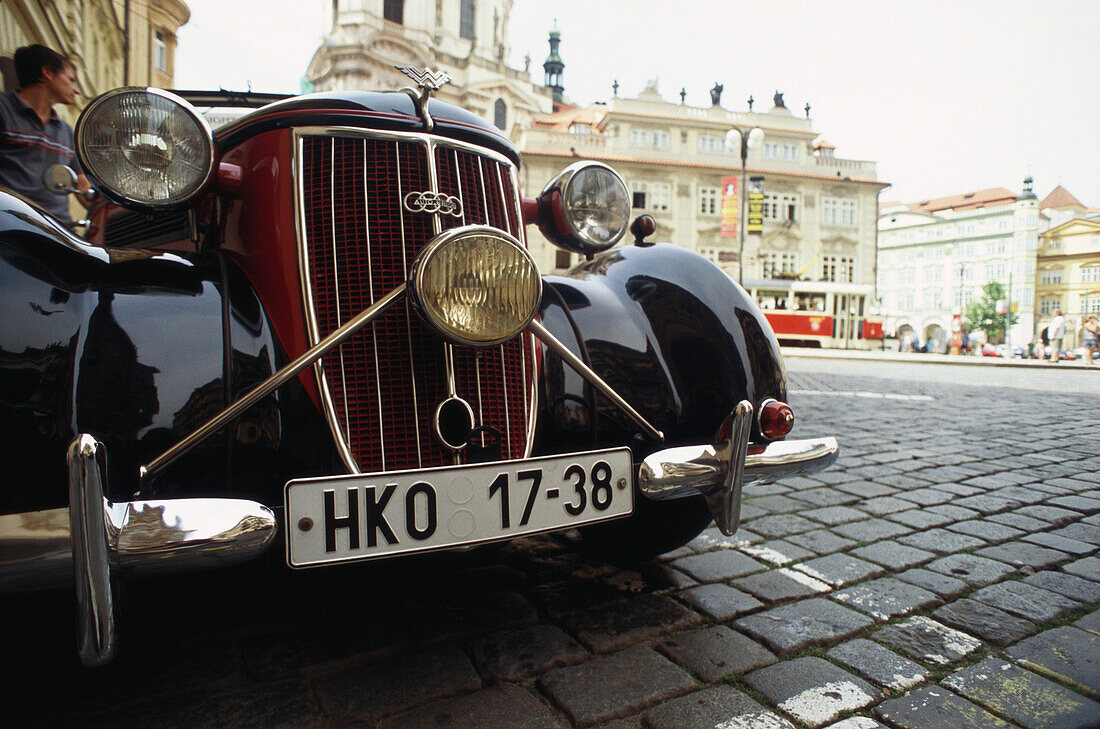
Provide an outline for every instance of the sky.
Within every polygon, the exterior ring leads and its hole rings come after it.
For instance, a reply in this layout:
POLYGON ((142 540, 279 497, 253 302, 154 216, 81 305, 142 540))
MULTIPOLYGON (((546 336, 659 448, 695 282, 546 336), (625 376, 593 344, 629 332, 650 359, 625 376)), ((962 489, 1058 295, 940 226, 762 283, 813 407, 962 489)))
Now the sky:
MULTIPOLYGON (((514 0, 509 36, 511 65, 521 68, 529 53, 534 80, 541 82, 549 31, 556 22, 562 37, 565 94, 581 105, 609 99, 617 78, 620 96, 634 97, 654 78, 664 99, 676 102, 683 87, 688 105, 710 106, 709 90, 716 82, 725 85, 721 105, 733 111, 745 111, 749 94, 756 98, 756 111, 771 109, 773 93, 783 91, 787 106, 798 116, 809 101, 814 130, 837 147, 837 157, 876 161, 879 179, 892 184, 879 199, 909 202, 996 187, 1019 191, 1024 177, 1031 174, 1040 198, 1060 183, 1086 205, 1100 209, 1100 3, 1095 0, 784 0, 681 0, 677 3, 642 0, 514 0)), ((251 88, 256 91, 297 93, 308 62, 331 26, 332 0, 187 0, 192 19, 179 30, 175 80, 178 88, 251 88)))

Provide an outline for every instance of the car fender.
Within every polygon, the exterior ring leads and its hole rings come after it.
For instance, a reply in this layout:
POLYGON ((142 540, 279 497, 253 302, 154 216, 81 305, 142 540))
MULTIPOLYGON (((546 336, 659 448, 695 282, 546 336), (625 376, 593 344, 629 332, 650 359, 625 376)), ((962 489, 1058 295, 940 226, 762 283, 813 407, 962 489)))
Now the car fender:
POLYGON ((0 319, 4 322, 0 345, 0 418, 0 462, 10 465, 0 495, 0 514, 57 508, 68 504, 65 451, 76 434, 87 433, 99 439, 108 451, 110 499, 125 499, 136 493, 174 497, 183 483, 188 495, 225 494, 231 482, 238 490, 247 486, 231 479, 231 449, 240 461, 269 462, 279 440, 279 411, 271 402, 261 403, 219 437, 214 437, 149 483, 138 482, 138 468, 223 408, 226 402, 271 375, 277 369, 279 350, 265 315, 247 281, 221 256, 190 258, 162 251, 104 248, 90 245, 20 198, 0 192, 0 319))
POLYGON ((539 314, 541 323, 665 435, 665 444, 652 443, 637 435, 638 428, 548 348, 543 349, 541 418, 535 446, 548 450, 557 447, 599 447, 632 443, 637 458, 658 447, 711 441, 722 422, 740 400, 747 399, 756 406, 769 397, 786 401, 786 376, 775 335, 762 313, 744 289, 713 263, 682 247, 666 244, 623 246, 596 256, 561 275, 544 277, 544 295, 539 314))

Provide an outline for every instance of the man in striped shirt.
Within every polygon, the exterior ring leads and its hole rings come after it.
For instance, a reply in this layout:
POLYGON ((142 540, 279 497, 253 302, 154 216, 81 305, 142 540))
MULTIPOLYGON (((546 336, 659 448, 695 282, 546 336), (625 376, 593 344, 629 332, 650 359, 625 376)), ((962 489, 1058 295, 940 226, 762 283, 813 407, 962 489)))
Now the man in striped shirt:
POLYGON ((14 58, 20 90, 0 94, 0 184, 34 202, 67 225, 72 225, 67 197, 49 192, 42 178, 45 169, 56 163, 65 164, 77 172, 77 189, 87 190, 90 186, 76 159, 73 131, 53 110, 54 104, 73 104, 78 92, 74 66, 66 57, 44 46, 32 45, 17 49, 14 58))

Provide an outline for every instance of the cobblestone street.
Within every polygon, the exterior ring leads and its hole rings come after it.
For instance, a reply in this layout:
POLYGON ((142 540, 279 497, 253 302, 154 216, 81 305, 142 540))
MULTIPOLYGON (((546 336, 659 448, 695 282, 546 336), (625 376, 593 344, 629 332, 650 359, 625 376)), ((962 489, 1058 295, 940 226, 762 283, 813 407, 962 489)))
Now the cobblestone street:
POLYGON ((89 672, 76 664, 71 594, 3 597, 6 726, 172 727, 487 728, 723 729, 797 727, 938 729, 946 727, 1094 727, 1100 724, 1100 429, 1096 395, 983 387, 980 367, 966 368, 967 381, 947 384, 833 374, 792 371, 790 400, 798 418, 792 437, 837 436, 842 456, 828 472, 747 487, 740 531, 730 539, 711 528, 688 546, 640 568, 623 568, 586 556, 567 540, 533 538, 478 552, 287 575, 276 553, 270 563, 212 573, 141 580, 125 586, 120 657, 109 667, 89 672))

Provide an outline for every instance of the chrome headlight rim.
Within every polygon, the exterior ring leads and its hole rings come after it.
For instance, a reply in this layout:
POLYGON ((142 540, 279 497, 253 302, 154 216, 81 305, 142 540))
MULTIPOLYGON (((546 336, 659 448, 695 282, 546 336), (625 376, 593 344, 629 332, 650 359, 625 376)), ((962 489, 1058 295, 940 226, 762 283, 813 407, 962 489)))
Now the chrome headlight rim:
POLYGON ((423 319, 432 329, 449 342, 462 346, 485 348, 501 345, 521 335, 528 327, 537 314, 542 297, 542 279, 537 265, 532 255, 518 239, 502 230, 488 226, 461 226, 441 233, 426 244, 416 257, 411 266, 408 287, 410 301, 423 319), (432 311, 422 292, 425 290, 424 279, 425 271, 432 260, 442 249, 460 239, 479 236, 494 238, 505 243, 519 252, 529 265, 532 274, 531 283, 534 288, 532 308, 519 325, 513 326, 506 336, 483 339, 475 339, 464 336, 438 319, 432 311))
POLYGON ((582 160, 569 165, 547 183, 539 197, 540 214, 539 227, 541 232, 554 244, 566 250, 590 256, 610 249, 622 239, 629 227, 630 207, 627 207, 624 223, 620 228, 606 243, 597 245, 584 238, 565 213, 565 201, 568 197, 571 185, 580 172, 594 168, 602 170, 610 174, 621 187, 628 201, 630 200, 629 188, 619 173, 607 164, 591 160, 582 160))
POLYGON ((89 103, 80 114, 74 132, 77 156, 85 173, 94 187, 112 200, 129 208, 152 212, 175 210, 186 206, 207 192, 216 170, 216 151, 211 127, 204 117, 187 101, 174 93, 154 87, 129 86, 117 88, 102 94, 89 103), (200 141, 206 152, 206 164, 197 182, 187 194, 164 202, 151 202, 131 197, 94 174, 95 164, 89 164, 89 153, 85 146, 87 139, 87 127, 96 112, 106 103, 122 95, 139 93, 161 98, 174 104, 194 121, 200 135, 200 141))

